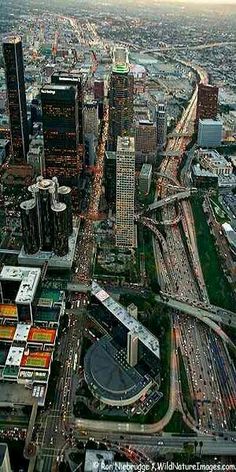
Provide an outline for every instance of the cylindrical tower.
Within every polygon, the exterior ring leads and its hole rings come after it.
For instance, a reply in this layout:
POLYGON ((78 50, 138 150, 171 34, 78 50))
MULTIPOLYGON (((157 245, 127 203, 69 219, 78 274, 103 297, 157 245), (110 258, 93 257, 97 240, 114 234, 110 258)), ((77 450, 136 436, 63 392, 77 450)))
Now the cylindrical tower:
POLYGON ((67 217, 67 211, 65 203, 54 203, 51 208, 53 216, 53 249, 54 253, 58 256, 65 256, 68 252, 68 240, 67 217))
POLYGON ((60 186, 58 190, 59 201, 66 204, 67 214, 68 236, 69 235, 71 235, 73 231, 73 226, 72 207, 72 201, 71 188, 67 186, 60 186))
POLYGON ((44 251, 51 251, 53 244, 53 234, 51 213, 52 197, 55 191, 55 183, 51 180, 42 178, 37 180, 37 184, 36 185, 38 190, 37 194, 38 204, 38 212, 40 223, 40 227, 41 249, 44 251))
POLYGON ((35 199, 32 199, 25 201, 20 204, 21 219, 23 239, 23 243, 24 249, 26 254, 34 254, 39 251, 40 247, 39 229, 38 222, 37 207, 35 199))

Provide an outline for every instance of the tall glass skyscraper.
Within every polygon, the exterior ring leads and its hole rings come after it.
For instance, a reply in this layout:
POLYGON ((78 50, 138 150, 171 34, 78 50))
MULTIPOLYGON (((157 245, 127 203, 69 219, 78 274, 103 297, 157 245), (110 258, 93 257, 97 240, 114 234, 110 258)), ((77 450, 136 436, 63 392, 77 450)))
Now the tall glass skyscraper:
POLYGON ((113 65, 110 83, 109 102, 109 127, 108 146, 108 150, 112 151, 116 151, 117 139, 118 136, 126 136, 130 134, 133 122, 133 101, 134 77, 129 71, 129 67, 128 52, 126 48, 118 47, 114 49, 113 58, 113 65))
POLYGON ((77 186, 78 176, 82 163, 80 161, 78 153, 78 110, 77 91, 75 87, 62 85, 46 85, 41 89, 42 111, 44 146, 45 168, 45 172, 47 179, 56 176, 61 184, 68 184, 73 186, 77 186))
POLYGON ((25 92, 24 73, 22 44, 20 36, 9 36, 3 40, 3 54, 4 58, 8 106, 9 112, 10 126, 11 142, 13 157, 13 164, 18 165, 26 163, 27 153, 29 149, 29 138, 27 118, 26 99, 25 92))
POLYGON ((134 213, 135 178, 135 152, 134 137, 118 137, 117 143, 116 162, 116 246, 131 248, 135 247, 135 236, 134 213))

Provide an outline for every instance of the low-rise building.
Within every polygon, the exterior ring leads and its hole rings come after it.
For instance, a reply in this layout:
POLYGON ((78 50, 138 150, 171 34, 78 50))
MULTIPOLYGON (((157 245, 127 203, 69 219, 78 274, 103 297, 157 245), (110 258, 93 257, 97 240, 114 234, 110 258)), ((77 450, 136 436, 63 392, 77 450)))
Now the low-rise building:
POLYGON ((203 149, 198 151, 197 156, 198 154, 198 159, 202 167, 216 175, 227 175, 232 174, 233 170, 233 166, 232 165, 224 156, 220 155, 217 151, 213 150, 209 150, 203 149))

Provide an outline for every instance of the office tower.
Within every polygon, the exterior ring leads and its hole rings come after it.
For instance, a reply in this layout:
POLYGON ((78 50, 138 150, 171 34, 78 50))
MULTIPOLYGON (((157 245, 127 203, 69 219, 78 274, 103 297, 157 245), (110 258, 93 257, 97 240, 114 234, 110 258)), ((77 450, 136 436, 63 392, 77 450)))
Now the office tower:
POLYGON ((157 126, 155 122, 148 120, 140 120, 136 122, 135 129, 135 148, 136 162, 137 164, 144 163, 155 163, 156 159, 157 151, 157 126))
POLYGON ((96 101, 92 100, 93 101, 86 101, 84 104, 83 116, 84 120, 84 133, 87 134, 93 134, 96 138, 98 135, 98 105, 96 101))
POLYGON ((4 39, 3 44, 3 54, 5 66, 5 70, 7 93, 7 97, 9 113, 11 142, 13 157, 13 164, 17 165, 26 164, 26 158, 29 147, 29 139, 27 119, 26 99, 25 90, 23 57, 21 37, 15 36, 11 36, 4 39))
POLYGON ((131 248, 135 246, 135 237, 134 214, 135 175, 135 153, 134 138, 130 137, 118 137, 117 143, 116 164, 116 246, 121 247, 126 247, 131 248))
POLYGON ((10 456, 9 455, 8 445, 5 443, 0 443, 0 472, 11 472, 10 456))
POLYGON ((222 136, 223 130, 223 124, 220 120, 206 119, 199 119, 198 126, 198 138, 197 140, 198 146, 203 147, 217 147, 221 145, 222 136))
POLYGON ((140 192, 145 193, 143 194, 148 194, 150 190, 152 177, 152 165, 150 164, 146 164, 146 163, 142 165, 142 166, 139 177, 139 188, 140 192))
POLYGON ((137 334, 132 332, 128 332, 127 337, 127 363, 132 367, 133 367, 137 364, 138 360, 138 336, 137 334))
POLYGON ((39 227, 38 220, 38 213, 36 200, 33 198, 28 200, 21 203, 20 205, 21 215, 21 219, 23 231, 23 235, 24 247, 26 254, 34 254, 39 251, 40 247, 39 227))
POLYGON ((56 176, 62 184, 69 184, 73 186, 77 186, 78 176, 82 163, 79 161, 77 132, 78 126, 78 113, 77 109, 78 105, 76 88, 72 86, 56 85, 46 85, 41 89, 43 129, 45 168, 46 177, 49 178, 56 176))
POLYGON ((157 107, 156 113, 157 133, 157 148, 158 150, 162 150, 164 149, 166 145, 167 133, 167 119, 166 106, 164 103, 160 103, 157 107))
POLYGON ((78 118, 77 125, 78 123, 77 133, 79 154, 81 164, 83 161, 83 156, 84 148, 83 150, 84 142, 83 117, 83 111, 84 89, 86 84, 87 78, 87 74, 81 72, 75 71, 70 72, 66 71, 60 71, 52 74, 51 79, 51 83, 57 85, 75 86, 77 94, 77 114, 78 118))
POLYGON ((106 200, 109 205, 115 205, 116 199, 116 152, 110 151, 106 151, 105 154, 105 164, 104 168, 105 180, 105 196, 106 200))
POLYGON ((27 254, 34 254, 39 251, 52 252, 59 256, 65 256, 68 252, 68 235, 71 230, 68 226, 67 217, 68 213, 66 203, 59 201, 59 195, 65 195, 67 191, 61 193, 57 178, 49 179, 45 179, 41 176, 37 178, 36 184, 31 185, 28 189, 32 195, 31 199, 20 204, 24 251, 27 254))
POLYGON ((95 79, 94 82, 94 99, 97 100, 103 100, 104 98, 104 79, 100 78, 102 79, 95 79))
POLYGON ((218 99, 218 87, 210 85, 207 85, 200 83, 198 87, 197 107, 196 114, 196 128, 198 128, 199 119, 214 119, 217 117, 218 99))
POLYGON ((118 47, 114 49, 113 58, 113 64, 110 82, 109 107, 109 127, 108 146, 108 150, 112 151, 116 151, 117 140, 118 136, 123 136, 130 135, 133 121, 133 94, 134 80, 133 76, 129 71, 128 52, 126 48, 118 47))

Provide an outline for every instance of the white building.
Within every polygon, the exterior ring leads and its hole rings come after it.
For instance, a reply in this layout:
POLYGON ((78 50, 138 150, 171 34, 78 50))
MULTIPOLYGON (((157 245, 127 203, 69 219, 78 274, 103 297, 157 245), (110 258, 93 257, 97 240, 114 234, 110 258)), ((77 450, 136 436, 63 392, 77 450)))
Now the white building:
POLYGON ((128 332, 127 337, 127 363, 132 367, 133 367, 137 364, 138 360, 138 338, 137 334, 130 332, 128 332))
POLYGON ((207 119, 201 119, 199 120, 198 131, 198 146, 207 148, 210 147, 215 147, 220 146, 222 138, 223 127, 223 123, 219 120, 207 119))
POLYGON ((116 164, 116 246, 121 247, 129 247, 131 248, 135 246, 135 238, 134 211, 135 179, 135 152, 134 137, 121 137, 119 136, 117 141, 116 164))
POLYGON ((224 156, 220 155, 217 151, 213 150, 209 150, 211 151, 204 149, 206 150, 199 150, 198 153, 198 158, 201 165, 204 169, 208 170, 214 174, 219 176, 222 175, 228 175, 232 174, 233 170, 233 168, 232 164, 225 159, 224 156))

